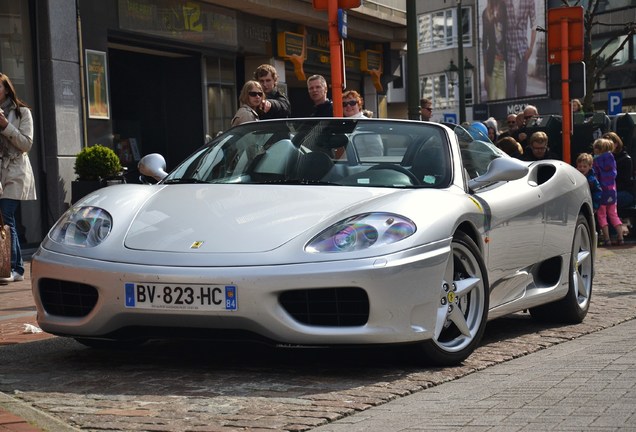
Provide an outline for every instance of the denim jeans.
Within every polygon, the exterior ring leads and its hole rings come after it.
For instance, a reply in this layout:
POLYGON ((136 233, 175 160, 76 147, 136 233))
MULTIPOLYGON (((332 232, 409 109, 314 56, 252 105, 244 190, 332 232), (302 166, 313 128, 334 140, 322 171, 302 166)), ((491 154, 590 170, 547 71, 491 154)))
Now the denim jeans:
POLYGON ((10 225, 11 237, 11 266, 12 270, 21 275, 23 275, 25 271, 15 222, 15 214, 20 201, 17 200, 4 198, 5 199, 0 199, 0 210, 3 216, 5 224, 10 225))

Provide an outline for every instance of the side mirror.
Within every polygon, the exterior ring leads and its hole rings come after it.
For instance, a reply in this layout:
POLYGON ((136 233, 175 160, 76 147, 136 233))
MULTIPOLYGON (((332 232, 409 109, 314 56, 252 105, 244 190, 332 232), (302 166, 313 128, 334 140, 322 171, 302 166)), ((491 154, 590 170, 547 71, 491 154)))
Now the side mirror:
POLYGON ((156 153, 152 153, 144 156, 138 163, 138 169, 141 174, 156 179, 154 180, 160 181, 168 175, 166 171, 166 163, 164 157, 160 154, 156 153))
POLYGON ((509 157, 500 157, 491 161, 486 172, 482 175, 470 180, 467 185, 472 189, 477 189, 499 181, 508 181, 517 180, 528 174, 529 169, 527 164, 517 159, 509 157))

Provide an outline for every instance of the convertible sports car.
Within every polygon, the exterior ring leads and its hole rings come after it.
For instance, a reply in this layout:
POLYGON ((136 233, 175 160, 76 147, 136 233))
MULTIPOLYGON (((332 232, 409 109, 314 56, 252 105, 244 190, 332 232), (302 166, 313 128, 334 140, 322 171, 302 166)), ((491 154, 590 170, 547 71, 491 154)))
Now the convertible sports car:
POLYGON ((41 328, 50 333, 74 338, 89 346, 141 343, 149 339, 182 337, 251 338, 286 346, 335 346, 367 344, 410 344, 427 364, 457 364, 467 358, 479 343, 488 320, 528 309, 534 318, 577 323, 585 318, 591 297, 596 236, 590 191, 585 177, 567 163, 555 160, 527 163, 508 157, 489 142, 475 140, 466 129, 436 123, 380 119, 312 118, 253 122, 234 127, 205 145, 167 174, 162 156, 152 153, 141 160, 139 170, 153 182, 108 186, 83 198, 65 213, 47 235, 32 260, 32 286, 41 328))

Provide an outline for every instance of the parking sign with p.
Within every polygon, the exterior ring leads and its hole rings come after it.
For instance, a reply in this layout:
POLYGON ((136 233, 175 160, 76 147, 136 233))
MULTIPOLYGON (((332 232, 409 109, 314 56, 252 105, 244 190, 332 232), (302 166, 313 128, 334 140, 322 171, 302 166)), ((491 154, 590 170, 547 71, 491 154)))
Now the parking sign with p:
POLYGON ((622 92, 608 92, 608 115, 616 115, 622 113, 622 92))

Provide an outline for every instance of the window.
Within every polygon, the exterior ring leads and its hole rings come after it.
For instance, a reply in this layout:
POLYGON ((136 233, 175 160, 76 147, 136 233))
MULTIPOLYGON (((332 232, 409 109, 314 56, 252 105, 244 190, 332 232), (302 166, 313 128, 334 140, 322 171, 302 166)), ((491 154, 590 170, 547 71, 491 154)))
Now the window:
MULTIPOLYGON (((598 58, 599 63, 605 62, 609 55, 613 53, 620 45, 624 40, 626 36, 620 36, 616 37, 597 37, 592 40, 592 50, 594 54, 598 54, 598 50, 610 39, 613 39, 605 48, 598 58)), ((609 66, 618 66, 623 65, 629 62, 629 46, 627 43, 616 55, 609 66)))
MULTIPOLYGON (((423 53, 455 47, 457 46, 457 39, 456 18, 457 10, 454 8, 423 14, 418 16, 418 52, 423 53)), ((470 7, 464 7, 462 10, 461 28, 464 46, 472 46, 472 16, 470 7)))
MULTIPOLYGON (((602 0, 598 2, 598 13, 609 12, 609 11, 618 10, 625 8, 634 7, 634 0, 602 0)), ((580 4, 586 11, 589 6, 590 0, 582 0, 580 4)))
POLYGON ((225 58, 211 56, 206 58, 207 115, 208 119, 207 133, 213 137, 219 132, 226 130, 230 127, 230 122, 236 111, 236 92, 234 80, 234 60, 225 58))
MULTIPOLYGON (((456 83, 452 83, 445 73, 440 75, 420 76, 420 98, 430 98, 433 102, 433 108, 438 109, 452 108, 459 105, 459 99, 457 85, 456 83)), ((471 105, 474 103, 473 98, 473 78, 467 74, 464 80, 465 82, 464 87, 465 101, 466 105, 471 105)))

